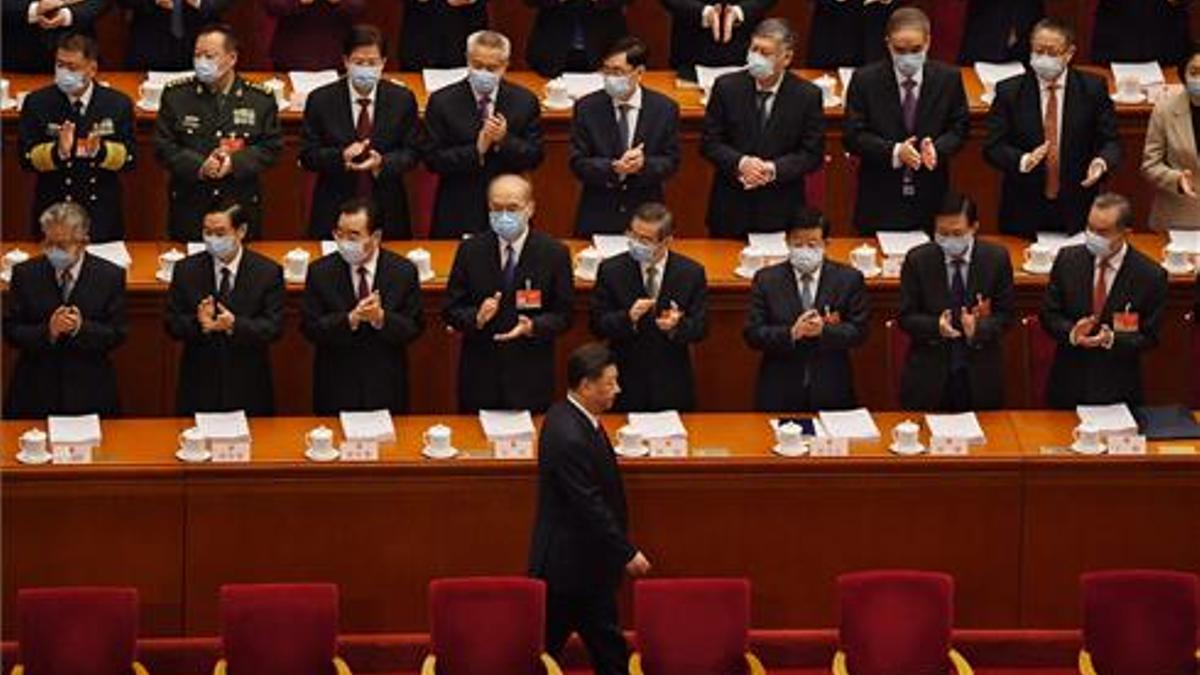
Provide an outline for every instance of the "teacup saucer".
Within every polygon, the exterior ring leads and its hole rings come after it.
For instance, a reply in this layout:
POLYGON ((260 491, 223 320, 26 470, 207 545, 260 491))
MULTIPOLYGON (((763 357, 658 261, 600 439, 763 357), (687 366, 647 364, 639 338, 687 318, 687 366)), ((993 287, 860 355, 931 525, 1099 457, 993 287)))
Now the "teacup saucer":
POLYGON ((994 102, 995 96, 995 92, 985 92, 980 95, 980 101, 986 105, 990 106, 994 102))
POLYGON ((1027 263, 1023 263, 1021 269, 1028 274, 1039 275, 1046 275, 1050 273, 1052 266, 1042 267, 1033 266, 1027 263))
POLYGON ((284 275, 285 283, 300 284, 304 283, 306 279, 306 275, 294 275, 290 274, 285 271, 284 275))
POLYGON ((211 458, 211 452, 205 450, 199 453, 189 453, 180 447, 175 453, 175 457, 181 461, 189 463, 199 463, 207 461, 211 458))
POLYGON ((154 103, 144 100, 139 100, 136 105, 136 107, 142 110, 150 112, 157 112, 159 109, 159 104, 154 103))
POLYGON ((436 278, 436 274, 433 270, 429 270, 428 273, 423 273, 419 275, 419 283, 428 283, 436 278))
POLYGON ((1070 448, 1074 453, 1085 455, 1100 455, 1107 452, 1107 446, 1103 443, 1098 443, 1094 446, 1090 448, 1080 445, 1077 441, 1070 446, 1070 448))
POLYGON ((738 266, 734 271, 735 275, 745 279, 753 279, 756 274, 758 270, 738 266))
POLYGON ((41 453, 27 453, 24 451, 19 451, 16 455, 16 459, 23 464, 36 465, 45 464, 51 461, 53 455, 49 452, 45 451, 41 453))
POLYGON ((1139 93, 1132 97, 1127 97, 1119 93, 1114 93, 1110 95, 1111 100, 1116 103, 1126 105, 1134 105, 1142 103, 1147 100, 1145 94, 1139 93))
POLYGON ((170 283, 172 278, 171 274, 164 274, 163 270, 159 270, 155 272, 154 278, 165 283, 170 283))
POLYGON ((577 268, 574 272, 574 276, 578 279, 589 282, 595 282, 597 277, 596 273, 587 273, 577 268))
POLYGON ((339 458, 340 454, 338 450, 334 448, 330 448, 327 452, 320 453, 316 452, 311 446, 305 448, 304 456, 311 461, 318 462, 327 462, 335 460, 339 458))
POLYGON ((782 445, 777 443, 772 447, 772 451, 777 454, 784 457, 800 457, 808 454, 810 449, 808 443, 802 443, 797 450, 785 450, 782 445))
POLYGON ((574 102, 570 100, 559 103, 554 103, 547 99, 543 99, 541 103, 546 109, 554 111, 563 111, 570 110, 574 107, 574 102))
POLYGON ((863 270, 859 269, 860 273, 866 278, 873 278, 878 276, 882 274, 883 270, 882 266, 875 266, 874 268, 867 270, 863 270))
POLYGON ((431 446, 427 446, 422 449, 421 453, 424 457, 437 460, 444 459, 450 459, 456 457, 459 453, 458 449, 451 447, 444 451, 434 450, 431 446))
POLYGON ((841 98, 837 95, 833 95, 828 98, 823 100, 823 108, 831 108, 841 106, 843 102, 841 98))
POLYGON ((914 444, 911 446, 900 446, 893 442, 889 447, 889 450, 895 454, 905 456, 913 456, 921 454, 926 451, 926 447, 919 443, 914 444))
POLYGON ((626 446, 620 445, 614 447, 614 452, 621 457, 634 458, 644 457, 650 453, 648 446, 643 444, 632 448, 626 446))
POLYGON ((1196 271, 1196 266, 1193 264, 1189 264, 1185 266, 1177 267, 1168 265, 1166 262, 1162 262, 1162 267, 1171 275, 1189 275, 1196 271))

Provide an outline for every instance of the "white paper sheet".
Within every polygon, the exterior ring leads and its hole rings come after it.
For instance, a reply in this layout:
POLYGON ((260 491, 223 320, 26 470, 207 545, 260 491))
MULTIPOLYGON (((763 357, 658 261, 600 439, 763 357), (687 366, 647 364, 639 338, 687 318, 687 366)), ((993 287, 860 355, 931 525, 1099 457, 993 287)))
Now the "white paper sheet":
POLYGON ((323 240, 320 242, 321 252, 322 256, 336 253, 338 249, 336 241, 330 240, 323 240))
POLYGON ((1076 406, 1077 414, 1081 422, 1090 424, 1105 433, 1120 432, 1137 433, 1137 423, 1128 407, 1124 404, 1114 404, 1112 405, 1098 405, 1092 406, 1084 405, 1076 406))
POLYGON ((287 73, 293 92, 299 92, 302 96, 306 96, 318 87, 337 81, 339 77, 337 70, 323 70, 321 71, 291 71, 287 73))
POLYGON ((657 438, 686 437, 688 433, 677 410, 649 413, 636 413, 632 412, 628 414, 628 424, 645 438, 650 439, 657 438))
POLYGON ((624 235, 593 234, 593 246, 605 260, 606 259, 625 253, 628 249, 628 238, 624 235))
POLYGON ((976 62, 974 68, 978 77, 987 89, 993 89, 998 82, 1015 76, 1023 75, 1025 71, 1023 63, 1017 62, 998 63, 976 62))
POLYGON ((1169 240, 1172 244, 1180 246, 1192 254, 1200 254, 1200 230, 1169 230, 1169 240))
POLYGON ((604 83, 603 76, 598 73, 573 73, 569 72, 561 75, 559 79, 567 89, 568 96, 572 99, 577 99, 604 88, 604 83))
POLYGON ((234 412, 214 413, 195 412, 195 423, 201 435, 208 439, 230 440, 237 439, 250 439, 250 433, 246 416, 244 411, 239 410, 234 412))
POLYGON ((1083 232, 1070 236, 1061 233, 1047 232, 1037 232, 1037 242, 1051 248, 1055 254, 1062 248, 1067 246, 1080 245, 1085 244, 1085 236, 1083 232))
POLYGON ((1139 63, 1112 63, 1111 68, 1113 73, 1114 81, 1118 83, 1129 78, 1136 78, 1143 87, 1156 84, 1165 84, 1164 74, 1159 63, 1151 61, 1139 63))
POLYGON ((926 423, 932 436, 947 438, 964 439, 971 445, 986 445, 986 437, 977 417, 973 411, 959 414, 926 414, 926 423))
POLYGON ((709 92, 716 80, 722 75, 743 70, 745 66, 731 66, 715 67, 700 65, 696 65, 697 82, 704 92, 709 92))
POLYGON ((845 98, 848 91, 855 71, 855 67, 842 66, 837 69, 838 77, 841 82, 843 100, 845 98))
POLYGON ((424 69, 422 72, 422 81, 427 94, 431 94, 445 87, 456 83, 466 78, 468 74, 468 69, 464 67, 459 68, 435 69, 424 69))
POLYGON ((187 255, 192 255, 205 252, 206 248, 204 242, 188 242, 186 245, 186 251, 187 255))
POLYGON ((54 444, 86 444, 97 445, 101 442, 102 436, 99 416, 95 414, 78 416, 49 416, 47 424, 50 442, 54 444))
POLYGON ((532 417, 529 411, 496 411, 482 410, 478 413, 485 436, 489 439, 528 435, 531 436, 535 433, 532 417))
POLYGON ((869 411, 865 408, 859 408, 854 410, 842 411, 819 411, 819 419, 822 426, 829 436, 843 438, 867 440, 876 440, 880 439, 880 433, 869 411))
POLYGON ((87 252, 91 254, 104 259, 124 269, 128 270, 132 264, 132 258, 123 240, 105 243, 95 244, 89 244, 86 248, 87 252))
POLYGON ((772 256, 788 256, 789 252, 785 232, 773 232, 769 233, 747 233, 749 247, 755 251, 772 256))
POLYGON ((392 418, 390 412, 386 410, 362 411, 341 411, 339 416, 344 436, 348 439, 359 441, 365 440, 369 441, 390 442, 395 440, 395 432, 392 418))
POLYGON ((875 233, 884 257, 904 257, 910 249, 930 241, 929 237, 924 231, 917 231, 902 231, 898 232, 882 231, 875 233))
POLYGON ((166 84, 179 79, 194 76, 194 71, 188 71, 149 71, 146 75, 146 81, 153 83, 159 83, 166 84))

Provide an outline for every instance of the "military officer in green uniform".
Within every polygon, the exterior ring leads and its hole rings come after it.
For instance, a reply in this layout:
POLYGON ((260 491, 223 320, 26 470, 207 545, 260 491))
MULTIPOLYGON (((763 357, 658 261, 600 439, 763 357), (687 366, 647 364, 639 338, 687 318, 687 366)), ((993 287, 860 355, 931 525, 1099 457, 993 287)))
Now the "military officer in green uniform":
POLYGON ((247 210, 250 238, 260 237, 262 208, 259 175, 277 160, 282 144, 277 105, 271 92, 263 86, 243 80, 236 72, 237 40, 227 25, 212 25, 201 30, 197 37, 194 50, 194 76, 171 83, 162 94, 155 135, 156 156, 169 172, 168 235, 175 241, 200 241, 203 215, 213 204, 232 199, 247 210))

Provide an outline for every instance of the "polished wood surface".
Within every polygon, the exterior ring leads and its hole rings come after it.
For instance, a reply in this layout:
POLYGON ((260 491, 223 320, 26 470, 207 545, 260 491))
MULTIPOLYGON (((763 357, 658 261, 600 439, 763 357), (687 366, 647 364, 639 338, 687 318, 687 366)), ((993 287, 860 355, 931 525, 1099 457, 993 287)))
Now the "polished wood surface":
MULTIPOLYGON (((666 201, 676 212, 677 231, 683 236, 706 237, 705 215, 712 172, 709 163, 699 155, 700 133, 703 111, 698 90, 678 87, 672 72, 654 71, 647 74, 645 84, 674 98, 681 106, 682 163, 679 171, 667 184, 666 201)), ((286 111, 282 118, 286 141, 278 163, 264 174, 264 239, 288 240, 305 237, 308 216, 305 210, 311 175, 298 168, 300 112, 286 111)), ((580 188, 568 169, 570 111, 544 111, 545 162, 533 173, 541 227, 561 237, 571 236, 580 188)), ((153 113, 137 111, 137 165, 124 176, 127 238, 135 240, 156 240, 165 237, 166 173, 153 156, 153 113)), ((986 105, 981 102, 982 85, 972 68, 962 68, 963 79, 972 109, 972 128, 969 141, 952 163, 953 184, 978 199, 984 231, 997 232, 995 217, 998 206, 999 174, 983 162, 982 151, 986 105)), ((15 110, 0 114, 4 142, 2 186, 6 197, 2 206, 4 238, 17 239, 29 236, 31 225, 30 202, 34 175, 19 168, 15 110)), ((841 107, 827 108, 828 117, 824 197, 819 206, 830 216, 836 235, 850 236, 855 180, 841 145, 841 107)), ((1118 107, 1119 128, 1125 157, 1107 185, 1133 197, 1140 218, 1149 213, 1151 191, 1137 173, 1151 106, 1144 104, 1118 107)), ((430 176, 421 169, 405 177, 418 234, 426 231, 431 205, 430 176)), ((102 72, 100 78, 137 100, 142 73, 102 72)), ((50 82, 46 76, 11 74, 13 95, 50 82)), ((395 73, 389 75, 411 88, 423 106, 426 97, 419 74, 395 73)), ((542 95, 545 80, 530 72, 513 72, 508 77, 542 95)), ((245 74, 254 81, 269 78, 272 73, 258 72, 245 74)), ((809 79, 823 75, 823 71, 804 70, 796 72, 809 79)), ((1168 81, 1178 84, 1178 74, 1168 69, 1168 81)), ((1111 80, 1110 70, 1089 68, 1111 80)))
MULTIPOLYGON (((692 455, 681 459, 621 459, 630 501, 632 539, 653 560, 655 576, 745 575, 755 586, 754 627, 832 626, 832 578, 845 571, 875 567, 913 567, 948 571, 957 578, 957 625, 968 628, 1076 626, 1077 574, 1093 568, 1148 565, 1200 570, 1200 442, 1153 443, 1143 457, 1084 457, 1062 452, 1077 421, 1073 413, 1029 411, 980 414, 989 442, 966 457, 900 457, 887 452, 884 441, 854 443, 847 458, 784 458, 773 455, 766 415, 685 415, 692 455), (1167 444, 1189 454, 1163 454, 1167 444)), ((84 466, 24 466, 13 461, 19 435, 31 424, 0 421, 0 498, 2 502, 3 609, 11 613, 16 589, 35 585, 130 584, 142 590, 144 635, 205 635, 217 630, 217 588, 225 582, 332 581, 342 589, 341 629, 347 633, 425 630, 425 589, 430 578, 474 574, 523 574, 535 499, 535 463, 489 459, 477 419, 470 417, 395 417, 397 442, 383 446, 380 463, 311 463, 302 458, 303 434, 318 424, 339 428, 332 418, 252 419, 253 460, 243 465, 182 464, 171 456, 188 419, 106 420, 95 464, 84 466), (420 457, 420 434, 433 423, 449 424, 463 456, 438 462, 420 457)), ((896 423, 921 417, 903 413, 874 414, 885 440, 896 423)), ((602 420, 612 436, 624 420, 610 414, 602 420)))
MULTIPOLYGON (((698 260, 706 269, 710 286, 709 335, 694 351, 700 411, 751 411, 759 354, 746 346, 742 336, 750 282, 734 274, 742 243, 718 240, 678 239, 673 249, 698 260)), ((129 242, 128 247, 134 262, 129 273, 129 314, 131 327, 127 343, 115 351, 123 413, 141 417, 173 414, 179 345, 169 338, 162 323, 166 284, 155 278, 158 254, 179 246, 164 242, 129 242)), ((438 413, 456 410, 454 344, 440 318, 446 282, 456 246, 455 242, 425 241, 421 242, 386 242, 388 247, 403 254, 419 246, 429 251, 437 278, 423 286, 427 328, 409 348, 412 413, 438 413)), ((1189 340, 1192 326, 1183 319, 1194 303, 1194 280, 1185 276, 1175 276, 1162 323, 1160 345, 1147 355, 1147 394, 1153 403, 1189 401, 1192 376, 1200 364, 1190 364, 1189 340)), ((878 277, 867 281, 872 305, 868 342, 854 352, 856 389, 861 403, 879 409, 899 408, 898 394, 891 385, 903 364, 889 362, 887 321, 897 318, 899 307, 898 279, 878 277)), ((311 413, 312 347, 299 332, 300 284, 289 284, 282 339, 272 347, 278 413, 297 416, 311 413)), ((1017 325, 1005 336, 1009 377, 1006 386, 1009 408, 1041 407, 1031 396, 1024 362, 1025 332, 1017 325)), ((1047 277, 1020 272, 1025 243, 1010 237, 988 237, 1007 246, 1014 264, 1018 317, 1038 313, 1047 277)), ((576 310, 572 327, 559 342, 560 362, 571 349, 593 338, 587 326, 591 284, 577 280, 576 310)), ((251 246, 281 263, 289 250, 299 247, 318 257, 321 248, 317 242, 259 242, 251 246)), ((1160 259, 1165 238, 1159 235, 1135 234, 1134 245, 1154 259, 1160 259)), ((851 249, 867 241, 863 239, 833 239, 828 254, 836 260, 847 261, 851 249)), ((11 373, 15 353, 6 344, 0 354, 4 374, 11 373)), ((35 254, 36 244, 5 242, 0 251, 17 247, 35 254)), ((587 242, 567 240, 573 253, 585 247, 587 242)), ((565 372, 559 370, 559 391, 564 390, 565 372)))

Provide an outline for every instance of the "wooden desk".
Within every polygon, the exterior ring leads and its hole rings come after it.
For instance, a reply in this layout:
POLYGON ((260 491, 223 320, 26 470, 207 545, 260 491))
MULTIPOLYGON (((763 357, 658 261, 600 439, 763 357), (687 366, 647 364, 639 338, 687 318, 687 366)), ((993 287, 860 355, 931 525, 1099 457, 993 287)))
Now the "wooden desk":
MULTIPOLYGON (((658 70, 646 74, 645 85, 673 97, 681 106, 680 136, 683 160, 680 171, 667 185, 667 203, 675 210, 677 227, 682 236, 706 237, 705 215, 712 171, 699 152, 703 108, 698 90, 677 88, 673 73, 658 70)), ((285 133, 284 149, 277 164, 264 175, 265 239, 290 240, 305 236, 308 174, 298 168, 300 113, 286 110, 281 117, 285 133)), ((572 235, 579 187, 568 168, 570 111, 544 111, 546 159, 534 174, 541 226, 559 237, 572 235)), ((165 235, 166 174, 153 156, 153 113, 137 111, 137 166, 124 177, 127 238, 153 241, 165 235)), ((999 197, 999 174, 984 163, 981 152, 987 108, 980 99, 983 88, 972 68, 963 68, 963 81, 971 104, 972 126, 969 142, 953 161, 953 183, 979 200, 984 231, 998 231, 995 221, 999 197)), ((29 236, 33 176, 18 167, 17 112, 7 111, 0 115, 4 140, 2 188, 6 197, 2 209, 4 239, 20 239, 29 236)), ((838 236, 850 236, 854 184, 841 143, 841 107, 828 108, 826 184, 822 208, 830 216, 838 236)), ((1150 109, 1148 105, 1118 106, 1120 134, 1125 155, 1109 187, 1134 197, 1140 220, 1149 214, 1151 190, 1137 174, 1150 109)), ((427 223, 431 206, 428 174, 413 172, 406 179, 416 222, 427 223)), ((142 73, 102 72, 99 78, 137 100, 142 73)), ((49 83, 47 76, 11 74, 13 95, 49 83)), ((423 108, 426 96, 419 74, 394 72, 388 76, 402 82, 414 92, 423 108)), ((513 72, 508 77, 542 95, 545 80, 530 72, 513 72)), ((275 75, 271 73, 246 73, 251 80, 263 80, 275 75)), ((823 71, 804 70, 797 73, 811 80, 823 71)), ((1166 76, 1175 85, 1179 79, 1172 69, 1166 76)), ((1109 70, 1087 67, 1111 79, 1109 70)))
MULTIPOLYGON (((1068 442, 1074 414, 1035 412, 980 414, 989 443, 965 458, 899 457, 885 452, 882 442, 855 443, 848 458, 782 458, 771 454, 767 415, 685 415, 693 455, 678 460, 621 459, 629 496, 633 540, 653 560, 655 576, 740 575, 754 581, 754 626, 761 628, 833 625, 833 578, 841 572, 878 566, 947 570, 957 581, 957 624, 966 628, 1076 626, 1077 573, 1098 567, 1147 565, 1200 570, 1200 457, 1151 454, 1134 458, 1041 455, 1041 445, 1068 442)), ((12 612, 16 589, 34 585, 127 584, 141 589, 144 635, 210 635, 217 629, 217 587, 229 582, 330 581, 340 584, 343 632, 424 631, 427 582, 441 576, 524 573, 535 500, 535 463, 478 458, 485 443, 474 417, 396 417, 397 443, 384 447, 379 464, 314 464, 301 459, 303 433, 320 423, 338 428, 333 419, 287 418, 252 420, 253 461, 243 465, 181 464, 172 457, 178 432, 192 423, 184 419, 104 421, 104 443, 93 466, 22 466, 13 461, 18 436, 29 424, 0 421, 0 493, 4 611, 12 612), (473 456, 436 462, 419 457, 420 433, 438 421, 453 428, 455 445, 473 456)), ((875 419, 885 438, 906 413, 878 413, 875 419)), ((603 422, 612 435, 624 420, 611 414, 603 422)))
MULTIPOLYGON (((749 349, 742 338, 750 282, 734 274, 741 242, 680 239, 674 249, 699 261, 706 269, 710 286, 709 336, 694 349, 700 411, 751 411, 760 354, 749 349)), ((176 373, 180 347, 168 337, 162 322, 166 284, 154 278, 158 255, 173 246, 164 242, 131 242, 128 246, 134 260, 128 280, 130 331, 127 342, 115 352, 122 405, 126 415, 142 417, 172 414, 175 409, 176 373)), ((424 333, 410 348, 412 411, 422 414, 455 411, 455 351, 440 317, 445 295, 445 284, 457 245, 453 242, 424 242, 389 242, 385 245, 403 254, 419 245, 430 251, 437 278, 423 287, 427 321, 424 333)), ((893 388, 903 364, 891 363, 887 355, 887 321, 899 315, 899 291, 897 279, 879 278, 867 280, 871 301, 871 327, 867 343, 855 352, 856 387, 861 403, 876 409, 899 409, 898 393, 893 388)), ((1194 303, 1194 280, 1175 276, 1161 330, 1161 345, 1147 356, 1147 392, 1152 402, 1185 402, 1191 394, 1191 376, 1200 366, 1180 367, 1189 357, 1191 327, 1182 318, 1194 303)), ((283 338, 272 347, 277 407, 281 415, 311 414, 312 348, 299 331, 300 284, 289 284, 283 338)), ((1007 382, 1008 408, 1035 407, 1043 404, 1032 400, 1023 364, 1025 345, 1023 328, 1017 326, 1005 337, 1010 376, 1007 382)), ((578 281, 574 325, 559 343, 560 362, 570 350, 591 338, 587 318, 592 284, 578 281)), ((1037 313, 1041 306, 1046 277, 1016 272, 1018 317, 1037 313)), ((316 242, 261 242, 252 247, 279 261, 296 246, 306 249, 314 259, 321 254, 316 242)), ((828 254, 836 260, 848 261, 850 251, 864 239, 832 239, 828 254)), ((1162 236, 1135 235, 1134 245, 1156 259, 1161 258, 1162 236)), ((1024 243, 1013 238, 995 238, 1009 248, 1015 270, 1021 268, 1024 243)), ((5 345, 0 365, 9 374, 15 354, 5 345)), ((587 243, 568 240, 567 244, 575 253, 587 243)), ((38 248, 27 241, 19 246, 32 254, 38 248)), ((564 388, 565 371, 559 370, 559 392, 564 388)), ((9 241, 0 250, 15 246, 9 241)))

